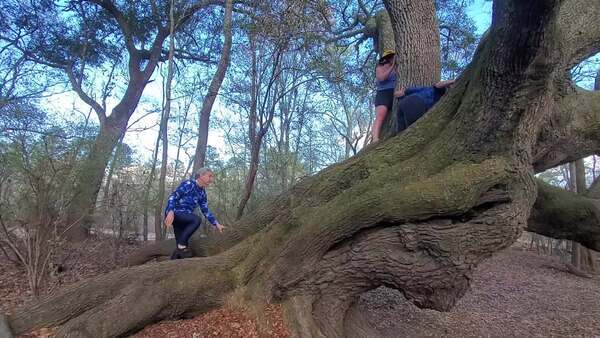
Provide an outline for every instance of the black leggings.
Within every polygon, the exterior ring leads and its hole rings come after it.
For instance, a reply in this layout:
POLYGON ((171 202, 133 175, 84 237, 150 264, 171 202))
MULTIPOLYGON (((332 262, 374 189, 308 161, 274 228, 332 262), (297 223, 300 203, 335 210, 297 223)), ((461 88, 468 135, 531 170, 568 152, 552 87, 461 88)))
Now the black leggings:
POLYGON ((187 246, 189 239, 196 230, 197 230, 201 223, 201 219, 198 215, 191 213, 183 213, 175 212, 173 226, 176 242, 179 245, 187 246))

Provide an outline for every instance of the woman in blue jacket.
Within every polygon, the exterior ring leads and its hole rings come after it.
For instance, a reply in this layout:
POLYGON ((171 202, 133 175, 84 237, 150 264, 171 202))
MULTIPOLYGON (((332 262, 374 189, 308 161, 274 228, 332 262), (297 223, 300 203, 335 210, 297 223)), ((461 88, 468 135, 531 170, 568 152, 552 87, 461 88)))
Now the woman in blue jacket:
POLYGON ((188 248, 188 242, 193 233, 197 230, 201 223, 200 217, 192 212, 198 206, 206 218, 220 233, 225 227, 218 222, 209 209, 207 199, 205 188, 214 182, 214 174, 209 168, 201 168, 196 173, 193 180, 191 179, 183 181, 168 199, 165 211, 165 223, 167 227, 173 226, 173 230, 175 235, 177 246, 171 257, 173 259, 186 258, 191 257, 191 253, 188 248))

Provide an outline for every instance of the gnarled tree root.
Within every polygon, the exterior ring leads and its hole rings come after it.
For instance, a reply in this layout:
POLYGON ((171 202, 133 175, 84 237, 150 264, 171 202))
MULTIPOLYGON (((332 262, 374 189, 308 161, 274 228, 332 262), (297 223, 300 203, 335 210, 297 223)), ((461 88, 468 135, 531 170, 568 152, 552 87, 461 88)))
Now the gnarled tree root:
POLYGON ((224 295, 234 287, 226 259, 222 257, 212 257, 164 262, 119 270, 78 283, 40 302, 27 304, 8 317, 13 333, 17 335, 39 328, 59 326, 56 337, 111 337, 123 335, 141 328, 156 321, 204 312, 222 304, 224 295))

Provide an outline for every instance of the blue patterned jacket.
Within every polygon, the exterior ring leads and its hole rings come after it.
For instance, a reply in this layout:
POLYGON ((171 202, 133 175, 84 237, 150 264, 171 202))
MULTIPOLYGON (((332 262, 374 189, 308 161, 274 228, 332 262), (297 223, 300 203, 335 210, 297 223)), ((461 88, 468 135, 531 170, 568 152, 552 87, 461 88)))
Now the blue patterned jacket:
POLYGON ((174 192, 170 196, 168 199, 165 211, 165 216, 170 211, 186 213, 193 213, 194 208, 199 207, 206 218, 210 223, 216 226, 217 221, 211 212, 208 207, 207 196, 204 188, 199 186, 194 180, 189 179, 182 182, 174 192))

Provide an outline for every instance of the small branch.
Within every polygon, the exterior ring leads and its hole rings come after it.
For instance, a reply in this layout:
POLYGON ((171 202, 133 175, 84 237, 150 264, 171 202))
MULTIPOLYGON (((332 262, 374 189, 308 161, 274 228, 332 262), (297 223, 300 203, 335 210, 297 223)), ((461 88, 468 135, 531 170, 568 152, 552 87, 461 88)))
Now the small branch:
POLYGON ((154 114, 154 112, 150 112, 143 115, 134 121, 132 122, 128 125, 126 130, 130 130, 135 124, 139 122, 146 117, 152 114, 154 114))
POLYGON ((118 63, 118 61, 114 63, 112 67, 105 85, 102 91, 102 107, 106 112, 106 100, 110 93, 110 84, 112 80, 115 69, 118 63))
POLYGON ((81 83, 77 81, 73 72, 70 66, 67 66, 63 68, 67 74, 70 81, 73 89, 84 102, 94 109, 102 125, 106 122, 106 112, 101 105, 85 93, 82 88, 81 83))
POLYGON ((333 43, 343 39, 345 39, 357 36, 363 34, 367 34, 367 32, 364 27, 350 31, 346 32, 342 34, 336 35, 326 40, 325 39, 325 43, 333 43))

